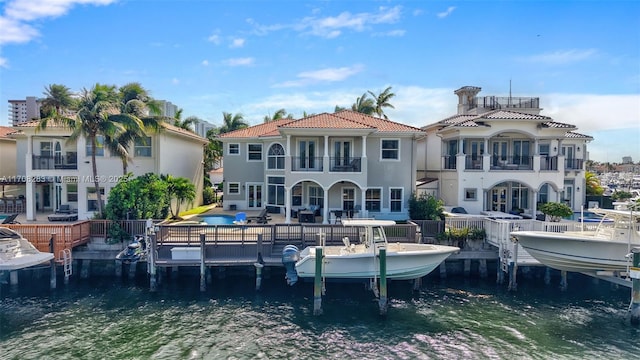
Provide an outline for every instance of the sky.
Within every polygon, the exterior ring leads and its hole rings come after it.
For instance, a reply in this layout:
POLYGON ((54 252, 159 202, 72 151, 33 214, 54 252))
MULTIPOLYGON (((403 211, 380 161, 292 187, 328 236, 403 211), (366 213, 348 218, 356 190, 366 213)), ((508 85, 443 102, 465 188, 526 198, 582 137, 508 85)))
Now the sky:
MULTIPOLYGON (((290 1, 119 0, 0 0, 0 103, 29 96, 43 97, 45 86, 61 83, 76 92, 99 83, 120 86, 132 82, 140 82, 154 98, 170 101, 183 109, 182 117, 195 116, 220 127, 224 112, 239 113, 253 126, 283 107, 296 118, 312 113, 333 112, 336 105, 348 108, 367 91, 377 94, 391 85, 393 109, 384 110, 391 120, 420 128, 456 114, 457 96, 452 92, 463 86, 481 86, 480 96, 540 97, 542 113, 556 121, 576 125, 580 133, 595 137, 588 147, 591 161, 620 162, 623 156, 631 156, 634 162, 640 161, 640 1, 290 1)), ((1 111, 0 125, 8 125, 8 111, 1 111)))

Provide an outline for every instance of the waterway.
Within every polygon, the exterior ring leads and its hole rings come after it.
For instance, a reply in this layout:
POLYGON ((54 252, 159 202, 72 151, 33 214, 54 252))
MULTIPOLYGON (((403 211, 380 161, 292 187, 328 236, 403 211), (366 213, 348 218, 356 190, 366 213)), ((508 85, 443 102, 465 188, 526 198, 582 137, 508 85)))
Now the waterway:
POLYGON ((377 303, 372 294, 358 284, 328 284, 323 302, 324 315, 313 316, 313 288, 311 283, 303 283, 291 288, 286 286, 280 274, 275 272, 271 278, 263 279, 263 290, 256 293, 254 278, 231 274, 222 279, 215 278, 205 293, 200 292, 198 275, 188 274, 163 282, 156 293, 150 293, 146 278, 117 280, 112 278, 73 279, 69 285, 58 284, 57 290, 48 290, 48 279, 38 279, 15 288, 2 284, 0 296, 0 359, 374 359, 634 359, 640 354, 640 329, 629 324, 627 313, 631 290, 580 276, 570 278, 569 291, 563 292, 538 278, 520 280, 517 292, 508 292, 504 285, 496 285, 493 279, 439 278, 432 276, 425 278, 420 291, 414 292, 409 282, 394 282, 389 285, 390 307, 386 317, 379 316, 377 303))

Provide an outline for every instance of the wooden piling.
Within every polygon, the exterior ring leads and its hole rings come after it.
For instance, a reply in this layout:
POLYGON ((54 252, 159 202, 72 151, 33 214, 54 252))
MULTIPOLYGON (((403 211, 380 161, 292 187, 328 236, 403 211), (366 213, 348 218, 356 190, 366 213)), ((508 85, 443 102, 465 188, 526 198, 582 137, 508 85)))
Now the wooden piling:
POLYGON ((83 259, 82 262, 81 267, 80 276, 82 279, 86 279, 89 278, 91 262, 91 260, 87 259, 83 259))
POLYGON ((480 278, 485 279, 488 277, 487 262, 487 260, 485 259, 479 259, 479 272, 480 278))
POLYGON ((11 286, 17 286, 19 282, 18 270, 13 270, 9 272, 9 282, 11 286))
POLYGON ((629 309, 630 315, 630 320, 631 324, 636 326, 640 325, 640 248, 636 247, 632 249, 633 259, 633 266, 630 270, 630 274, 632 279, 632 291, 631 304, 629 309))
POLYGON ((314 288, 314 307, 313 314, 317 316, 323 313, 321 304, 322 302, 322 271, 323 253, 323 249, 320 245, 315 248, 315 265, 314 288))
POLYGON ((132 261, 131 263, 130 261, 128 272, 128 279, 131 280, 135 279, 137 268, 137 263, 136 261, 132 261))
POLYGON ((254 265, 256 269, 256 291, 260 291, 261 290, 262 274, 262 270, 264 267, 264 265, 260 263, 256 262, 254 265))
POLYGON ((445 279, 447 276, 447 274, 446 265, 444 261, 439 265, 439 271, 440 277, 441 279, 445 279))
MULTIPOLYGON (((56 289, 57 285, 56 269, 55 256, 54 254, 54 256, 50 261, 50 289, 56 289)), ((49 248, 50 252, 55 254, 54 251, 54 246, 56 235, 55 233, 51 233, 50 241, 49 244, 49 248)))
POLYGON ((551 282, 551 268, 547 267, 545 269, 544 281, 545 285, 549 285, 551 282))
POLYGON ((114 260, 115 268, 115 274, 116 278, 121 278, 122 276, 122 266, 123 268, 122 260, 114 260))
POLYGON ((380 280, 380 288, 379 307, 380 315, 386 315, 387 313, 388 300, 387 291, 387 277, 386 248, 382 246, 379 250, 379 264, 380 274, 379 273, 380 280))
POLYGON ((567 275, 567 271, 562 270, 561 272, 561 276, 560 287, 561 291, 566 291, 568 288, 567 275))
MULTIPOLYGON (((155 263, 156 245, 156 241, 155 234, 151 234, 151 235, 147 237, 148 243, 147 241, 148 251, 148 269, 150 276, 150 292, 157 292, 158 279, 156 276, 156 271, 157 269, 155 263)), ((149 226, 147 224, 147 232, 149 226)))
POLYGON ((471 272, 471 260, 469 259, 465 259, 463 263, 463 275, 468 278, 471 272))
POLYGON ((517 264, 514 262, 510 262, 508 266, 509 272, 509 276, 508 291, 516 291, 517 289, 517 281, 516 277, 517 273, 517 264))
POLYGON ((205 252, 205 241, 206 237, 205 233, 201 233, 200 236, 200 251, 201 249, 200 258, 200 291, 202 292, 206 291, 206 270, 205 257, 206 259, 205 252))

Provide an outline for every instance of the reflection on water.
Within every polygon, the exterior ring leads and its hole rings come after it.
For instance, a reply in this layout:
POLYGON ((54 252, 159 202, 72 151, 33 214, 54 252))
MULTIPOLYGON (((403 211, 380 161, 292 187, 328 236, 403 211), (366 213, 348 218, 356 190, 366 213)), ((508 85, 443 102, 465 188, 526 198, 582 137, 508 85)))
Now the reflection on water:
POLYGON ((0 359, 204 359, 217 358, 250 359, 311 358, 492 359, 503 358, 534 359, 635 358, 640 352, 640 331, 627 323, 626 312, 630 295, 628 289, 612 289, 608 283, 593 284, 590 279, 572 279, 569 291, 562 293, 553 286, 544 287, 537 278, 521 282, 516 293, 511 293, 487 280, 446 279, 426 278, 420 292, 413 292, 409 282, 392 282, 390 288, 390 308, 386 319, 378 316, 376 299, 360 285, 329 283, 323 302, 323 316, 313 316, 313 289, 311 283, 301 283, 292 288, 286 286, 279 273, 263 281, 263 291, 256 293, 253 278, 230 276, 224 279, 216 279, 206 292, 200 293, 198 276, 186 276, 163 283, 157 293, 149 293, 147 282, 142 279, 132 282, 101 278, 75 281, 52 292, 44 287, 26 287, 10 293, 4 285, 0 300, 0 359))

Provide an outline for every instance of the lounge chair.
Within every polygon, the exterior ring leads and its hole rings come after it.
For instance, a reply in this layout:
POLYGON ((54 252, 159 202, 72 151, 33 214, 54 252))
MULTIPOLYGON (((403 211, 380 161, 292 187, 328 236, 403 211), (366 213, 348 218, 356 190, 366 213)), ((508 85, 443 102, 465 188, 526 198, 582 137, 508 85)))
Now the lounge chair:
POLYGON ((246 213, 242 212, 238 212, 235 216, 235 220, 233 222, 234 224, 239 225, 243 225, 243 224, 247 223, 247 218, 246 213))
POLYGON ((18 215, 18 213, 12 213, 14 214, 10 214, 5 218, 3 219, 2 224, 20 224, 15 220, 18 215))
POLYGON ((254 221, 259 224, 265 224, 271 219, 268 215, 267 217, 268 210, 269 209, 265 208, 256 216, 251 216, 247 218, 248 223, 249 222, 254 221))
POLYGON ((54 212, 57 214, 70 214, 74 213, 74 212, 73 208, 72 210, 69 204, 61 204, 57 210, 54 212))

